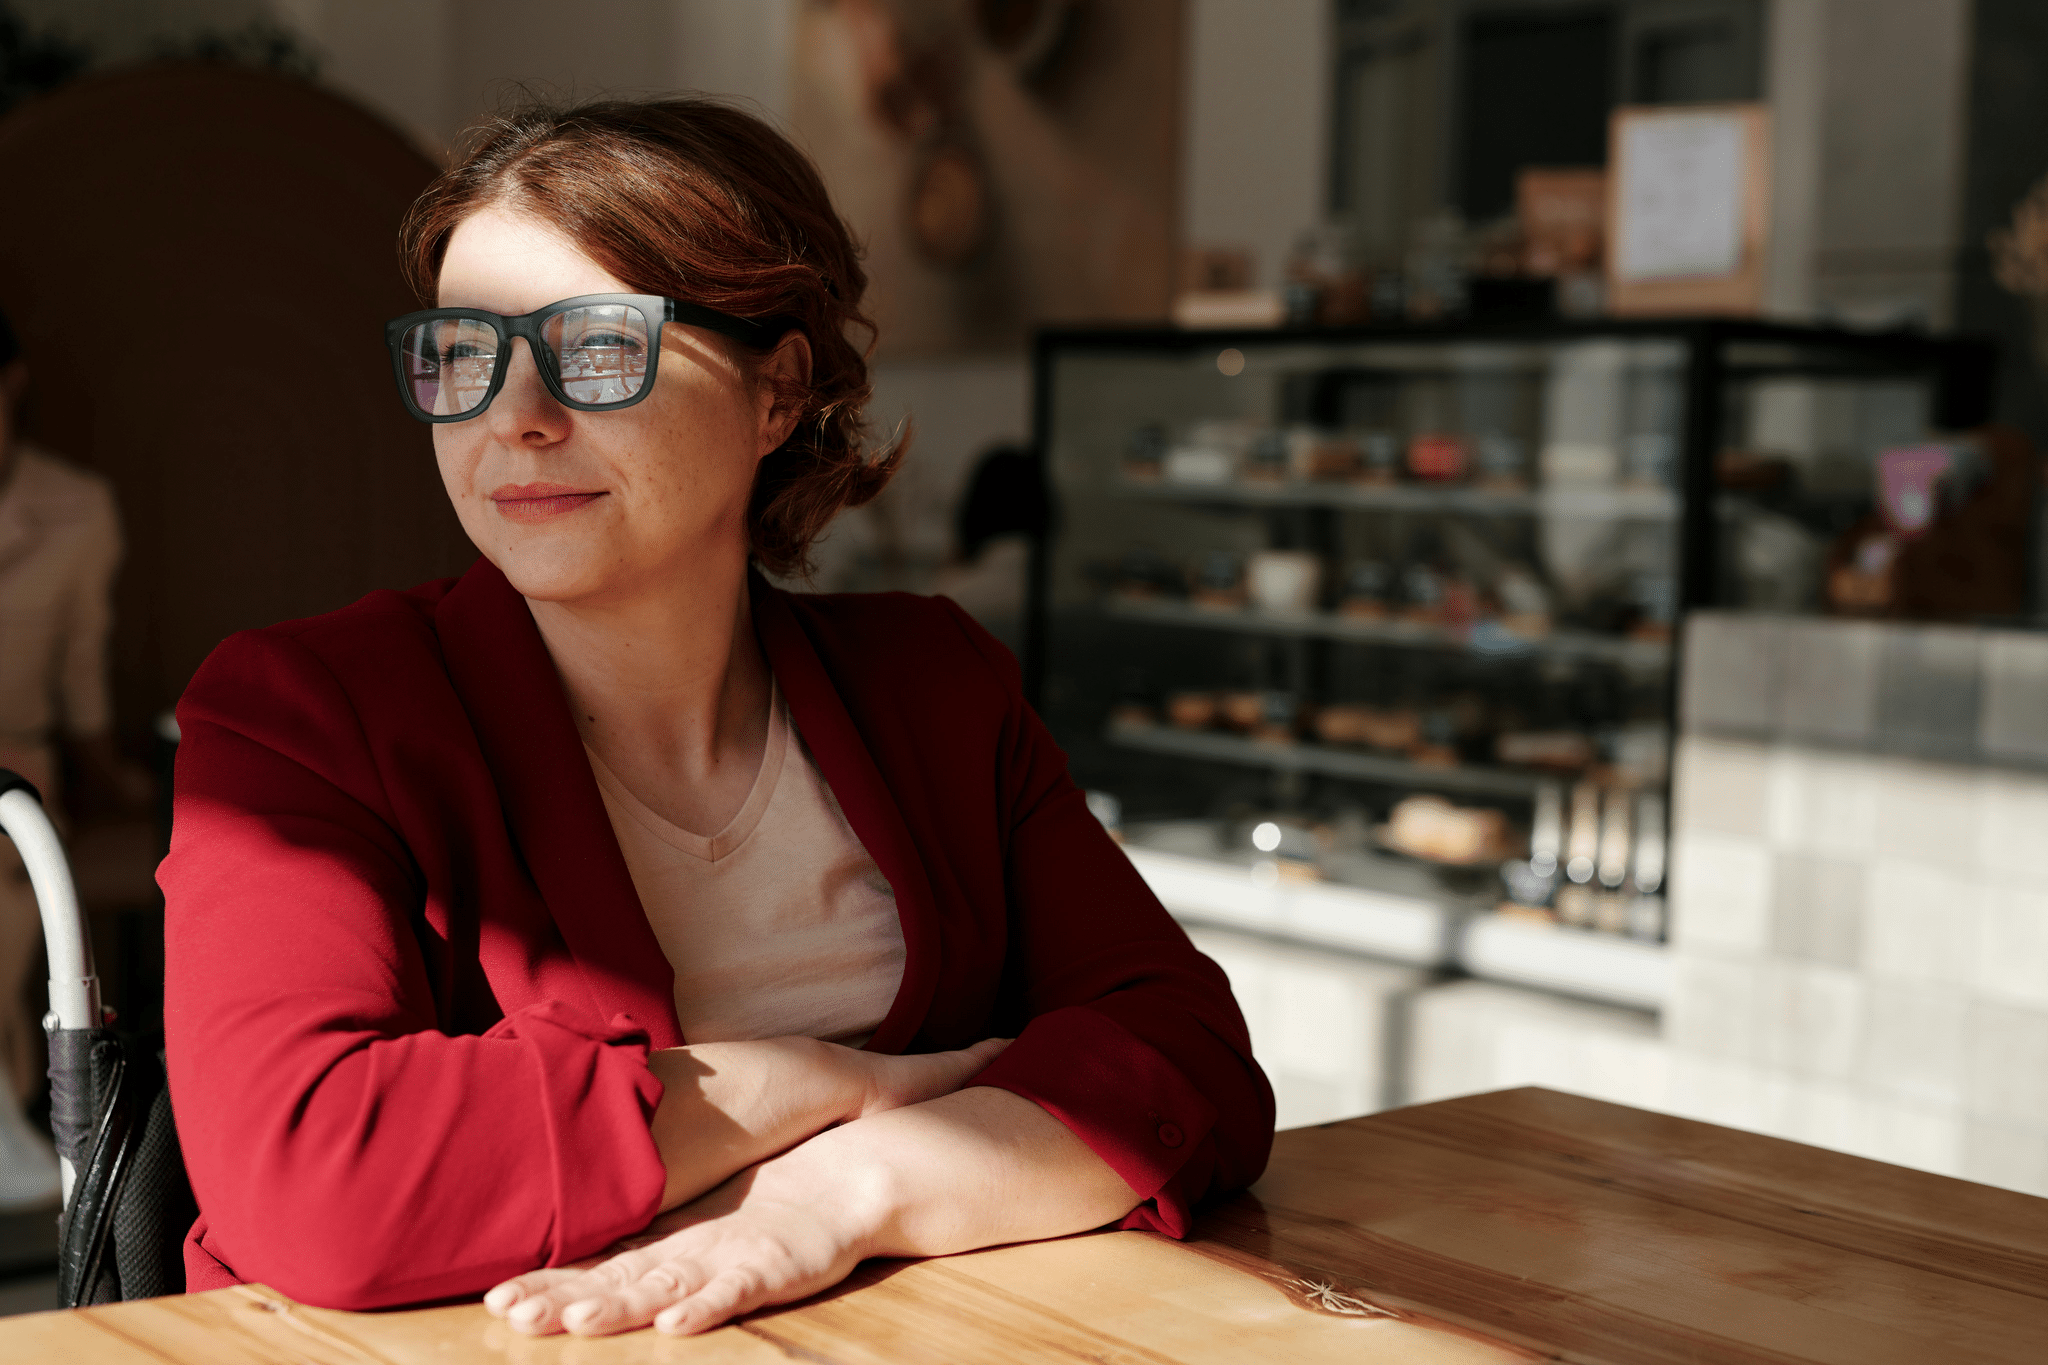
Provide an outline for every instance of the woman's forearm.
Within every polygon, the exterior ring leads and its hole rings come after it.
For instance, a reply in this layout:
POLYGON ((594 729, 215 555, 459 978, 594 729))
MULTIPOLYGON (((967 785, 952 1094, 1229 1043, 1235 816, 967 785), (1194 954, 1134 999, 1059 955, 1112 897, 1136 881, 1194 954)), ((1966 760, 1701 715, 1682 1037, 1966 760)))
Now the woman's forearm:
POLYGON ((746 1167, 785 1150, 861 1111, 862 1088, 848 1050, 810 1038, 788 1037, 763 1040, 705 1044, 651 1052, 648 1065, 665 1088, 649 1129, 668 1172, 660 1209, 667 1211, 700 1195, 746 1167))
POLYGON ((991 1039, 959 1051, 908 1056, 882 1056, 801 1036, 761 1040, 703 1044, 651 1052, 647 1064, 665 1088, 649 1128, 667 1171, 660 1209, 666 1211, 696 1198, 742 1170, 788 1150, 832 1126, 950 1094, 998 1055, 1007 1042, 991 1039))
POLYGON ((1060 1122, 1031 1101, 994 1087, 973 1087, 868 1115, 825 1132, 744 1172, 653 1224, 649 1236, 594 1267, 533 1271, 495 1287, 484 1304, 519 1331, 599 1334, 652 1323, 666 1332, 696 1332, 758 1307, 803 1297, 840 1281, 864 1257, 934 1255, 1086 1231, 1117 1219, 1139 1203, 1135 1191, 1060 1122))
POLYGON ((1071 1234, 1116 1221, 1140 1202, 1134 1190, 1067 1127, 1032 1101, 994 1087, 972 1087, 927 1102, 882 1113, 826 1132, 762 1166, 755 1187, 763 1194, 853 1201, 852 1224, 863 1232, 862 1255, 926 1256, 1071 1234))

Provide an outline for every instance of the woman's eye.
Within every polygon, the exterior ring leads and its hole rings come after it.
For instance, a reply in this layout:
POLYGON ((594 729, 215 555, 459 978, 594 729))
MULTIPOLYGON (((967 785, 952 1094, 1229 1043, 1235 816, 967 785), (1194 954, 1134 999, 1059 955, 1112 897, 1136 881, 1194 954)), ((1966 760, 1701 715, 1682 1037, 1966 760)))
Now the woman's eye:
POLYGON ((442 347, 439 354, 440 364, 450 365, 462 362, 488 362, 494 359, 492 352, 479 344, 471 342, 459 342, 442 347))
POLYGON ((582 335, 564 349, 571 350, 611 349, 633 354, 640 352, 641 344, 638 338, 629 334, 593 331, 582 335))

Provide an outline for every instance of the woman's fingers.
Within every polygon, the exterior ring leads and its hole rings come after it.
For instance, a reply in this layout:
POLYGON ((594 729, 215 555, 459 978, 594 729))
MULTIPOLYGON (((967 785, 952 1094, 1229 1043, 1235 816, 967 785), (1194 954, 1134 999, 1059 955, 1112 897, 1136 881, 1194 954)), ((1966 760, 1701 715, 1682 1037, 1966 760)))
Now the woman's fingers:
POLYGON ((994 1060, 1014 1040, 991 1037, 964 1049, 939 1053, 872 1057, 870 1061, 873 1079, 862 1116, 920 1103, 957 1091, 994 1060))
POLYGON ((554 1268, 530 1272, 501 1283, 488 1292, 483 1299, 484 1306, 495 1316, 502 1317, 516 1304, 534 1295, 543 1293, 550 1288, 581 1275, 581 1270, 565 1268, 554 1268))
POLYGON ((519 1278, 523 1281, 535 1279, 539 1275, 551 1274, 561 1277, 545 1282, 508 1305, 502 1314, 510 1326, 522 1332, 537 1334, 560 1330, 565 1325, 561 1314, 569 1306, 593 1300, 608 1301, 667 1259, 660 1243, 619 1254, 585 1270, 541 1272, 519 1278))
POLYGON ((670 1260, 654 1267, 626 1287, 603 1295, 574 1301, 561 1310, 560 1321, 566 1331, 581 1335, 598 1335, 646 1326, 660 1313, 703 1286, 704 1268, 688 1260, 670 1260))
POLYGON ((768 1297, 761 1275, 748 1268, 736 1267, 713 1278, 696 1293, 657 1314, 653 1319, 656 1330, 675 1335, 689 1335, 705 1331, 763 1304, 768 1297))
POLYGON ((976 1059, 977 1069, 984 1068, 1016 1040, 1009 1038, 989 1038, 981 1041, 964 1050, 966 1054, 976 1059))

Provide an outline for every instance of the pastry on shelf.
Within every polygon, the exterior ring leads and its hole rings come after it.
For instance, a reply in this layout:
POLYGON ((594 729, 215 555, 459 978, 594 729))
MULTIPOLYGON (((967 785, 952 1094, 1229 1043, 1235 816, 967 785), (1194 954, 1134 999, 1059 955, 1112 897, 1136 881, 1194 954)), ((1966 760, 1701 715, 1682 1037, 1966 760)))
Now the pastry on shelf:
POLYGON ((1350 439, 1309 429, 1298 429, 1288 434, 1289 457, 1294 477, 1315 481, 1345 480, 1354 478, 1361 470, 1361 452, 1357 443, 1350 439))
POLYGON ((1294 694, 1282 691, 1270 691, 1262 694, 1259 718, 1250 729, 1250 737, 1256 742, 1266 744, 1293 744, 1297 739, 1296 723, 1299 707, 1294 694))
POLYGON ((1420 714, 1412 708, 1399 707, 1386 709, 1361 707, 1360 734, 1362 742, 1372 748, 1401 753, 1406 753, 1422 742, 1422 723, 1420 714))
POLYGON ((1176 728, 1187 730, 1207 730, 1216 724, 1219 714, 1219 700, 1216 693, 1209 691, 1177 691, 1167 695, 1165 705, 1167 720, 1176 728))
POLYGON ((1123 458, 1123 476, 1128 481, 1138 483, 1158 483, 1162 480, 1167 441, 1165 429, 1157 424, 1149 424, 1135 428, 1127 438, 1123 458))
POLYGON ((1410 563, 1401 572, 1402 599, 1400 618, 1414 624, 1443 625, 1446 618, 1446 586, 1444 576, 1426 563, 1410 563))
POLYGON ((1393 584, 1393 572, 1383 563, 1373 560, 1355 561, 1347 570, 1341 588, 1337 609, 1339 615, 1352 620, 1367 621, 1385 620, 1389 614, 1388 600, 1393 584))
POLYGON ((1505 630, 1524 639, 1540 640, 1550 635, 1553 625, 1552 597, 1531 569, 1511 564, 1500 571, 1494 579, 1493 594, 1500 606, 1499 624, 1505 630))
POLYGON ((1549 927, 1558 923, 1556 912, 1547 906, 1526 904, 1512 900, 1505 900, 1498 903, 1495 913, 1503 919, 1549 927))
POLYGON ((1408 473, 1417 480, 1428 482, 1460 482, 1467 477, 1471 463, 1471 444, 1462 436, 1444 433, 1424 433, 1416 436, 1410 441, 1407 452, 1408 473))
POLYGON ((1671 641, 1673 623, 1677 610, 1677 585, 1674 577, 1667 573, 1637 573, 1630 579, 1629 598, 1636 609, 1628 628, 1628 637, 1640 641, 1663 644, 1671 641))
POLYGON ((1557 893, 1555 903, 1556 915, 1561 922, 1574 927, 1589 929, 1595 927, 1595 910, 1594 895, 1590 887, 1574 883, 1561 886, 1557 893))
POLYGON ((1593 739, 1583 733, 1567 730, 1504 732, 1495 741, 1495 756, 1503 766, 1533 768, 1564 773, 1576 773, 1590 767, 1598 756, 1593 739))
POLYGON ((1126 553, 1113 571, 1111 591, 1117 596, 1127 600, 1142 602, 1180 596, 1185 589, 1181 573, 1169 560, 1153 551, 1140 548, 1126 553))
POLYGON ((1154 694, 1142 669, 1130 668, 1125 670, 1116 700, 1111 709, 1110 720, 1112 726, 1121 729, 1148 728, 1157 724, 1158 714, 1153 704, 1154 694))
POLYGON ((1188 598, 1195 606, 1210 610, 1225 611, 1240 611, 1246 606, 1247 595, 1242 557, 1235 552, 1226 550, 1214 550, 1204 555, 1197 566, 1188 598))
POLYGON ((1120 729, 1150 728, 1156 724, 1158 719, 1156 712, 1148 703, 1133 699, 1125 699, 1117 702, 1111 709, 1110 720, 1112 725, 1120 729))
POLYGON ((1498 432, 1483 434, 1476 443, 1474 485, 1490 491, 1511 492, 1525 492, 1529 486, 1527 450, 1523 442, 1515 437, 1498 432))
POLYGON ((1204 421, 1192 424, 1185 440, 1170 447, 1163 458, 1163 478, 1169 484, 1209 486, 1228 484, 1234 480, 1253 440, 1254 431, 1247 423, 1230 421, 1204 421))
POLYGON ((1291 471, 1289 444, 1286 434, 1274 429, 1259 433, 1252 441, 1242 469, 1242 477, 1246 482, 1272 484, 1284 483, 1289 479, 1291 471))
POLYGON ((1360 461, 1351 479, 1356 483, 1369 486, 1382 486, 1396 484, 1400 479, 1401 445, 1394 433, 1387 431, 1373 431, 1365 434, 1359 445, 1360 461))
POLYGON ((1313 728, 1319 740, 1326 744, 1343 747, 1357 746, 1366 743, 1366 734, 1375 713, 1372 708, 1357 703, 1331 703, 1318 708, 1314 715, 1313 728))
POLYGON ((1253 553, 1247 561, 1246 586, 1250 600, 1260 611, 1283 615, 1302 615, 1315 609, 1322 578, 1322 560, 1313 553, 1297 550, 1267 550, 1253 553))
POLYGON ((1382 844, 1393 851, 1439 864, 1466 867, 1498 862, 1516 852, 1506 815, 1496 809, 1460 807, 1440 797, 1419 794, 1405 799, 1395 806, 1380 834, 1382 844))
POLYGON ((1456 574, 1444 575, 1441 581, 1443 590, 1441 624, 1455 631, 1469 631, 1480 618, 1480 595, 1471 580, 1456 574))
POLYGON ((1227 728, 1247 734, 1259 724, 1264 714, 1264 696, 1258 691, 1238 690, 1222 692, 1218 698, 1218 720, 1227 728))

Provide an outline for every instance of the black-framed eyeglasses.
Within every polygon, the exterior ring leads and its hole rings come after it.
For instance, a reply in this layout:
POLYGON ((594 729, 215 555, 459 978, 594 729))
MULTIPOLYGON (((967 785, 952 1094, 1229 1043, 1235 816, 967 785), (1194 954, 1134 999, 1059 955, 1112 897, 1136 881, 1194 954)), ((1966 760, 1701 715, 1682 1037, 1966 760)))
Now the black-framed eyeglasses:
POLYGON ((592 294, 561 300, 522 316, 507 316, 472 308, 436 308, 408 314, 386 323, 386 334, 402 399, 411 415, 428 423, 457 422, 484 413, 503 385, 512 338, 525 337, 545 388, 564 406, 581 411, 612 411, 640 402, 652 390, 657 370, 662 322, 675 321, 716 331, 756 350, 769 350, 794 323, 785 317, 754 321, 672 298, 635 294, 592 294))

